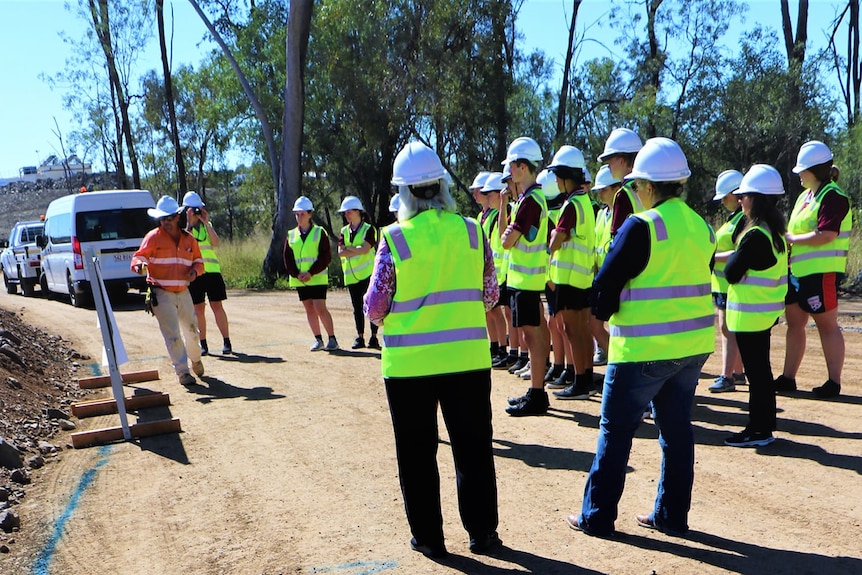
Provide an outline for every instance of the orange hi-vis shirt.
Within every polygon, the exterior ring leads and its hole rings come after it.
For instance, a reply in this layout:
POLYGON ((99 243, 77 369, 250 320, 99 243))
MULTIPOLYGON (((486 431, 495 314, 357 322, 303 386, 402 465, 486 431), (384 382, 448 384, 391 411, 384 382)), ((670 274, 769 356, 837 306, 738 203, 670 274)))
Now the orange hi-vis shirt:
POLYGON ((178 243, 159 227, 147 233, 142 242, 140 247, 133 255, 131 263, 132 270, 138 264, 147 264, 147 283, 172 292, 181 292, 188 288, 189 281, 189 271, 194 268, 198 277, 204 273, 204 264, 198 243, 190 233, 182 229, 178 243))

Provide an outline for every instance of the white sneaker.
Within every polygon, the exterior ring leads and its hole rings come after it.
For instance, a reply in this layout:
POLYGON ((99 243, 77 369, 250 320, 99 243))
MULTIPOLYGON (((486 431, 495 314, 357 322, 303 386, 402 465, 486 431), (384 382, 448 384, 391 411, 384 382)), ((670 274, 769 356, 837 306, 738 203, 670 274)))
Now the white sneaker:
POLYGON ((529 374, 531 370, 531 366, 529 360, 526 365, 522 368, 514 373, 514 375, 518 376, 522 376, 525 372, 529 374))
POLYGON ((322 341, 320 340, 315 339, 314 344, 310 347, 310 351, 314 352, 315 351, 319 351, 324 349, 325 347, 322 341))
POLYGON ((594 354, 593 361, 593 366, 603 366, 607 364, 607 355, 605 351, 600 348, 598 348, 594 354))
POLYGON ((328 342, 324 348, 322 348, 326 351, 335 351, 340 349, 336 339, 334 338, 330 338, 328 342))

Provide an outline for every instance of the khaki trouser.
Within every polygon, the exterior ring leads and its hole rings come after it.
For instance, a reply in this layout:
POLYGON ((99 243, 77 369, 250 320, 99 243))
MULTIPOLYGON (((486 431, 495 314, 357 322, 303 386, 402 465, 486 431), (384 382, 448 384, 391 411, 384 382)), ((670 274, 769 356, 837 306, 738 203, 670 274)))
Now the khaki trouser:
POLYGON ((159 288, 153 288, 156 293, 158 304, 153 309, 154 315, 158 319, 161 332, 176 375, 189 374, 189 360, 194 363, 201 360, 201 351, 197 321, 192 300, 188 289, 178 292, 172 292, 159 288))

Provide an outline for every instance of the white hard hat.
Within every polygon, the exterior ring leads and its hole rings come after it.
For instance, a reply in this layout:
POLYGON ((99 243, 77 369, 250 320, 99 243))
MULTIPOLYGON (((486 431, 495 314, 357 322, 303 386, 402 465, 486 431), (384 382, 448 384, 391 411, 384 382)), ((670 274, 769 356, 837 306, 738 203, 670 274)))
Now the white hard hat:
POLYGON ((529 161, 538 166, 543 160, 541 149, 536 141, 528 137, 519 137, 512 141, 508 148, 506 159, 500 164, 504 166, 519 159, 524 159, 529 161))
POLYGON ((296 200, 293 207, 292 212, 306 211, 313 211, 314 207, 310 199, 304 196, 299 196, 296 200))
POLYGON ((414 141, 407 144, 397 155, 394 161, 393 168, 392 184, 396 186, 409 186, 436 181, 444 178, 446 172, 437 154, 431 148, 420 142, 414 141))
POLYGON ((643 146, 641 139, 635 132, 627 128, 617 128, 611 132, 606 141, 603 153, 598 157, 598 161, 602 162, 607 158, 612 155, 623 153, 635 153, 641 150, 643 146))
POLYGON ((502 177, 501 181, 505 184, 507 182, 512 179, 511 178, 511 169, 509 164, 506 164, 503 168, 502 177))
POLYGON ((482 193, 498 192, 503 189, 505 185, 502 180, 503 176, 503 172, 493 172, 488 174, 484 184, 480 191, 482 193))
POLYGON ((183 200, 183 206, 195 208, 196 207, 200 208, 205 207, 205 205, 202 200, 198 193, 193 191, 189 191, 184 195, 183 200))
POLYGON ((349 210, 355 210, 364 211, 361 201, 357 197, 353 196, 346 196, 343 200, 338 211, 340 214, 349 210))
POLYGON ((490 176, 491 172, 487 171, 480 171, 475 177, 470 187, 471 190, 482 189, 488 177, 490 176))
POLYGON ((398 195, 396 195, 391 198, 389 205, 389 209, 388 207, 390 213, 396 213, 399 211, 401 203, 398 195))
POLYGON ((150 208, 146 211, 151 218, 159 219, 174 215, 180 212, 181 209, 175 198, 168 196, 162 196, 158 201, 155 208, 150 208))
POLYGON ((585 183, 591 183, 592 181, 592 176, 588 168, 584 166, 583 170, 584 174, 584 179, 585 183))
POLYGON ((731 194, 738 189, 743 178, 743 174, 737 170, 734 170, 726 170, 720 173, 716 180, 715 189, 715 195, 712 200, 720 200, 729 194, 731 194))
POLYGON ((620 181, 619 179, 614 177, 609 166, 605 164, 600 167, 597 173, 592 190, 597 190, 605 188, 620 181))
POLYGON ((578 149, 573 146, 565 145, 560 147, 554 156, 551 162, 546 168, 552 172, 556 167, 564 167, 585 169, 586 165, 583 153, 578 149))
POLYGON ((633 166, 632 172, 625 177, 629 179, 642 179, 654 182, 680 182, 686 180, 691 174, 685 155, 676 141, 662 137, 648 139, 637 154, 633 166))
POLYGON ((823 142, 816 140, 811 140, 802 145, 798 153, 796 166, 791 170, 795 173, 798 174, 805 170, 817 165, 823 164, 833 159, 833 155, 831 151, 823 142))
POLYGON ((547 169, 543 169, 536 177, 536 183, 540 185, 542 188, 543 193, 546 199, 550 199, 558 196, 560 193, 557 183, 556 175, 547 169))
POLYGON ((739 195, 751 193, 756 193, 766 195, 783 195, 785 192, 782 179, 778 171, 772 166, 764 164, 754 164, 746 173, 742 179, 738 189, 733 192, 734 195, 739 195))

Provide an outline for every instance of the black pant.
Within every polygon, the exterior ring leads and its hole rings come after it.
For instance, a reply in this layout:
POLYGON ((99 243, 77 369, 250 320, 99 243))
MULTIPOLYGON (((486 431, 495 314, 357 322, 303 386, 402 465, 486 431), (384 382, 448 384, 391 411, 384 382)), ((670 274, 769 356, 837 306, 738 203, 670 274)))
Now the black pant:
POLYGON ((776 405, 774 379, 770 361, 770 329, 764 331, 756 332, 734 332, 737 341, 749 387, 749 429, 756 432, 773 432, 776 428, 776 405))
POLYGON ((435 544, 443 542, 442 517, 440 502, 440 484, 436 456, 438 445, 437 407, 439 403, 449 435, 454 460, 459 507, 462 523, 471 537, 479 537, 497 530, 498 520, 496 479, 493 456, 490 396, 491 383, 490 370, 420 378, 386 379, 385 384, 393 424, 400 483, 408 521, 412 534, 420 543, 435 544))
MULTIPOLYGON (((363 311, 363 298, 369 287, 370 277, 353 284, 349 285, 348 288, 353 308, 354 321, 357 335, 364 334, 365 322, 365 317, 363 311)), ((376 336, 379 327, 371 322, 371 335, 376 336)))

